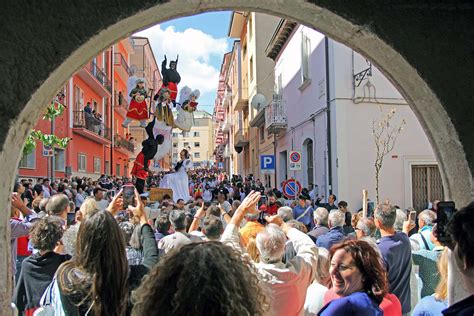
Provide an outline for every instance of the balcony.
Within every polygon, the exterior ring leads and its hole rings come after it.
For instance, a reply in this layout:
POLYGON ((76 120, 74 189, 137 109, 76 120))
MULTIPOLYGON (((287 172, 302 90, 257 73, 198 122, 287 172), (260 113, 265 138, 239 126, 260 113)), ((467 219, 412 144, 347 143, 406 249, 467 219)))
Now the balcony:
POLYGON ((110 97, 112 89, 111 82, 105 73, 101 70, 99 68, 94 62, 90 62, 79 70, 77 74, 87 84, 96 92, 102 97, 110 97))
POLYGON ((287 126, 287 122, 286 107, 285 103, 282 99, 282 96, 279 94, 274 94, 272 100, 270 104, 266 106, 265 111, 265 128, 267 129, 268 133, 272 133, 276 134, 282 130, 286 130, 287 126))
POLYGON ((233 104, 233 110, 236 111, 240 111, 246 109, 248 106, 249 97, 248 96, 248 90, 247 86, 242 86, 237 89, 236 90, 235 97, 234 95, 232 106, 233 104))
POLYGON ((115 144, 115 149, 127 155, 133 154, 135 149, 135 144, 129 140, 120 135, 115 135, 115 140, 114 138, 115 144))
POLYGON ((94 117, 93 115, 85 112, 82 110, 80 111, 73 111, 73 132, 82 136, 98 143, 105 144, 111 144, 111 128, 104 128, 102 122, 94 117))
POLYGON ((237 129, 234 134, 234 147, 240 147, 242 148, 248 145, 249 143, 249 133, 248 128, 239 128, 241 129, 237 129))
POLYGON ((114 108, 124 119, 127 113, 128 105, 127 96, 121 93, 117 93, 116 91, 115 96, 115 103, 114 108))
POLYGON ((115 68, 124 81, 128 80, 128 78, 133 75, 132 74, 131 70, 127 62, 122 54, 118 52, 114 53, 114 64, 115 68))

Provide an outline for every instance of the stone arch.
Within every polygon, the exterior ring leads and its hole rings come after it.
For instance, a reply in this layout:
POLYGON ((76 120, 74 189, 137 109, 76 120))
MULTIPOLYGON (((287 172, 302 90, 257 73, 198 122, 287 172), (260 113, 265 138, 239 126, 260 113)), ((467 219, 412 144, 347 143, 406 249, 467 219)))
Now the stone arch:
MULTIPOLYGON (((15 173, 15 167, 19 162, 22 144, 43 110, 41 104, 47 104, 66 80, 89 59, 112 43, 136 31, 161 21, 208 11, 228 9, 258 11, 285 17, 312 27, 359 52, 373 62, 399 90, 408 102, 422 125, 432 145, 439 162, 446 191, 446 198, 455 200, 459 205, 465 204, 472 199, 472 175, 463 145, 470 145, 468 153, 472 154, 472 146, 466 138, 466 128, 454 124, 435 92, 441 92, 439 85, 433 87, 428 84, 437 74, 425 73, 426 80, 422 77, 416 64, 411 64, 409 60, 420 61, 415 52, 398 50, 394 44, 399 37, 390 37, 389 31, 380 27, 376 22, 385 23, 383 11, 389 17, 395 8, 378 6, 369 1, 340 5, 330 1, 305 1, 301 0, 291 1, 267 0, 254 1, 238 0, 179 0, 164 2, 145 0, 139 3, 105 0, 98 9, 95 1, 83 1, 78 8, 54 2, 38 2, 33 4, 21 0, 13 6, 8 4, 2 14, 6 18, 1 22, 11 28, 16 27, 19 33, 11 40, 13 44, 29 40, 32 48, 45 46, 44 55, 29 55, 32 60, 25 60, 22 66, 13 56, 10 68, 31 66, 28 81, 23 92, 30 98, 15 96, 15 89, 5 89, 1 93, 2 101, 11 100, 10 104, 0 104, 4 124, 0 129, 0 163, 2 170, 0 197, 1 205, 7 205, 15 173), (41 31, 70 36, 66 45, 57 45, 53 36, 46 43, 38 43, 33 40, 41 31), (56 29, 40 27, 44 21, 50 23, 59 13, 69 9, 70 16, 62 16, 65 22, 56 29), (23 19, 18 19, 18 8, 22 6, 29 8, 23 19), (92 8, 91 12, 93 23, 83 23, 88 8, 92 8), (54 63, 48 65, 48 58, 54 58, 54 63), (462 143, 458 133, 462 131, 464 138, 462 143)), ((8 207, 1 210, 4 220, 0 224, 0 258, 2 266, 7 267, 9 263, 9 242, 8 207)), ((4 285, 0 291, 0 310, 6 310, 10 297, 11 282, 7 268, 0 271, 0 281, 4 285)), ((415 17, 416 23, 400 25, 401 32, 394 29, 392 33, 402 32, 417 27, 417 23, 425 17, 415 17)), ((12 49, 4 49, 7 61, 15 52, 21 54, 22 44, 12 49)), ((18 74, 10 69, 3 78, 4 82, 18 78, 18 74)), ((432 67, 439 66, 433 60, 432 67)), ((467 74, 462 70, 458 70, 460 74, 467 74)), ((430 27, 435 27, 428 21, 430 27)), ((466 30, 473 29, 466 26, 466 30)))

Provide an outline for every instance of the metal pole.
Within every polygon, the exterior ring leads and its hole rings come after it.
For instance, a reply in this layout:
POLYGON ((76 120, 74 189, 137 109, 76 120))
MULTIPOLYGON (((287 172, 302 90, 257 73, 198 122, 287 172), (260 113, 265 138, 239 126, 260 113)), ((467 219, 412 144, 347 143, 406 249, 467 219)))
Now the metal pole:
MULTIPOLYGON (((54 147, 52 148, 53 154, 50 158, 50 162, 51 176, 51 183, 55 182, 54 181, 55 176, 54 172, 55 170, 54 165, 55 161, 54 152, 55 154, 55 149, 54 147)), ((55 124, 54 123, 55 119, 53 118, 51 121, 51 135, 54 135, 55 124)))
POLYGON ((277 135, 278 134, 274 133, 274 139, 273 143, 274 147, 274 178, 275 188, 278 189, 277 171, 276 159, 277 151, 277 135))

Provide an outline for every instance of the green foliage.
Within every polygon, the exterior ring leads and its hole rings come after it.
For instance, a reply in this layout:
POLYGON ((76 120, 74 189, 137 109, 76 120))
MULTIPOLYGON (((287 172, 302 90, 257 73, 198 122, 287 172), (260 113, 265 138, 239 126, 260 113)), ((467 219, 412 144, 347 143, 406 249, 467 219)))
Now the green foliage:
MULTIPOLYGON (((36 142, 37 140, 41 142, 46 146, 54 147, 58 147, 64 149, 66 148, 71 139, 70 137, 60 138, 55 135, 48 134, 44 134, 38 130, 33 130, 27 138, 26 142, 23 149, 23 155, 27 155, 31 153, 36 147, 36 142)), ((47 108, 43 118, 52 121, 63 113, 65 107, 61 104, 56 102, 57 108, 54 101, 52 104, 47 108)))
POLYGON ((51 121, 55 119, 57 117, 61 115, 64 111, 65 107, 61 104, 57 102, 52 102, 50 106, 48 106, 45 113, 43 117, 43 119, 51 121), (57 108, 56 106, 57 103, 57 108))

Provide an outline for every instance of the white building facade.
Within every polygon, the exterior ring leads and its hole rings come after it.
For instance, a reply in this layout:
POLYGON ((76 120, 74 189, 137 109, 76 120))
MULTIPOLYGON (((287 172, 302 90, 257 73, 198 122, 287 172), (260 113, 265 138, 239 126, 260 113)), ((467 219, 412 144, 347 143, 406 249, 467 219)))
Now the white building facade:
POLYGON ((385 157, 380 177, 380 202, 388 199, 394 204, 404 208, 413 206, 419 209, 427 207, 428 203, 443 196, 441 180, 432 148, 422 128, 408 104, 383 74, 361 56, 342 44, 335 42, 314 30, 289 21, 282 20, 267 48, 267 56, 275 60, 275 94, 279 97, 286 111, 287 121, 286 129, 279 129, 276 147, 276 170, 278 183, 290 178, 298 179, 304 187, 313 184, 318 186, 319 194, 327 197, 330 192, 336 194, 337 198, 348 202, 351 210, 356 211, 362 206, 362 190, 368 189, 370 200, 375 201, 375 164, 376 153, 371 124, 393 109, 397 112, 390 123, 397 126, 403 119, 406 123, 400 133, 393 151, 385 157), (289 170, 289 151, 300 151, 302 158, 302 169, 297 171, 289 170))

